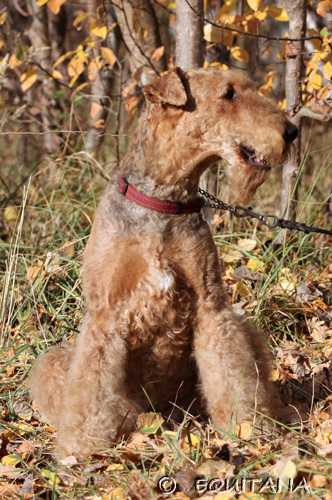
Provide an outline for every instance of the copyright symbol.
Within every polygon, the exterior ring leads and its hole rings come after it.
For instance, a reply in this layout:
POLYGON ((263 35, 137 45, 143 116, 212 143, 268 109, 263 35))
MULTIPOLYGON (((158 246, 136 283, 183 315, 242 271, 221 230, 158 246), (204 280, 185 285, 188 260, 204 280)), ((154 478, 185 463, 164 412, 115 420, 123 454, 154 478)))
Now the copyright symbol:
POLYGON ((157 484, 158 487, 160 492, 164 493, 169 494, 173 493, 176 489, 176 481, 171 477, 165 476, 161 478, 160 478, 157 484))

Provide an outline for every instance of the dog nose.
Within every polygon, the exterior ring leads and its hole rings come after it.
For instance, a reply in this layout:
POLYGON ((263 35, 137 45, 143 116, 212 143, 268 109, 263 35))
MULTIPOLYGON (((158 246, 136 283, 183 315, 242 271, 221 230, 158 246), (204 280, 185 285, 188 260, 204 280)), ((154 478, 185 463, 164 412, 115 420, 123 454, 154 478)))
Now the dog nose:
POLYGON ((298 129, 295 125, 291 124, 286 128, 284 136, 287 142, 293 142, 296 138, 298 134, 299 130, 298 129))

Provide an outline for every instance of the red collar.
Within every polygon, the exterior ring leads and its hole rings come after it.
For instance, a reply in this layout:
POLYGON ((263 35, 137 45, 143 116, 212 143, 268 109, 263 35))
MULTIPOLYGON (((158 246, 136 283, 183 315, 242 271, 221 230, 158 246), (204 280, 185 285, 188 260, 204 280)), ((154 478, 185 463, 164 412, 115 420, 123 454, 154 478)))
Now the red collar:
POLYGON ((137 204, 155 211, 173 215, 184 214, 188 214, 200 212, 201 208, 204 206, 204 202, 203 198, 199 197, 192 201, 187 203, 175 202, 153 198, 137 190, 133 185, 128 182, 126 178, 121 175, 119 179, 119 192, 126 197, 137 204))

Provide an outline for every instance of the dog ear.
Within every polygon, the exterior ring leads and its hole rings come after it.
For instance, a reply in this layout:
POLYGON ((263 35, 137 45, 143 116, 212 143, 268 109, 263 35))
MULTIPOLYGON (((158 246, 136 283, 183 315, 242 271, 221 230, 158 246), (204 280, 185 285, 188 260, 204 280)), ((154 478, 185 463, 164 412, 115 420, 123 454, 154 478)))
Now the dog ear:
POLYGON ((155 103, 167 104, 178 107, 183 106, 187 103, 188 97, 183 81, 185 74, 180 68, 176 67, 175 69, 171 70, 165 75, 157 79, 151 84, 144 87, 143 91, 145 98, 148 102, 155 103))

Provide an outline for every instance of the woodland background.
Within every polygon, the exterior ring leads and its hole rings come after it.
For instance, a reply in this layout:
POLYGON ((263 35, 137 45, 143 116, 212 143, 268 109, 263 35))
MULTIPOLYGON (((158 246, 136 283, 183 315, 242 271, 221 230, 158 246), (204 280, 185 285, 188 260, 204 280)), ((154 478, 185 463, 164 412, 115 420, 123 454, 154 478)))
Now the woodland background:
MULTIPOLYGON (((223 277, 231 302, 239 314, 248 314, 267 335, 275 358, 273 375, 285 401, 295 407, 303 419, 297 428, 280 428, 267 437, 259 435, 251 426, 236 426, 229 436, 187 414, 181 424, 164 420, 153 412, 141 416, 131 437, 102 454, 90 457, 85 463, 67 463, 57 469, 53 455, 55 430, 42 420, 30 401, 23 383, 35 357, 56 343, 74 342, 82 320, 83 306, 80 272, 81 258, 100 195, 126 149, 143 103, 141 87, 177 64, 182 67, 241 68, 256 80, 260 92, 277 100, 302 131, 286 167, 273 173, 252 203, 259 212, 279 214, 331 229, 331 130, 332 102, 332 0, 238 0, 124 0, 14 0, 0 3, 0 348, 0 493, 3 498, 90 498, 96 500, 166 498, 158 489, 157 480, 164 475, 175 477, 179 487, 168 498, 197 498, 192 482, 196 476, 228 478, 279 478, 310 486, 310 493, 300 487, 295 493, 275 493, 269 488, 254 492, 205 493, 199 498, 317 498, 332 499, 332 332, 331 237, 269 230, 256 220, 232 220, 222 212, 214 216, 212 227, 220 255, 224 262, 223 277)), ((203 187, 227 200, 227 186, 222 164, 214 166, 203 180, 203 187)))

